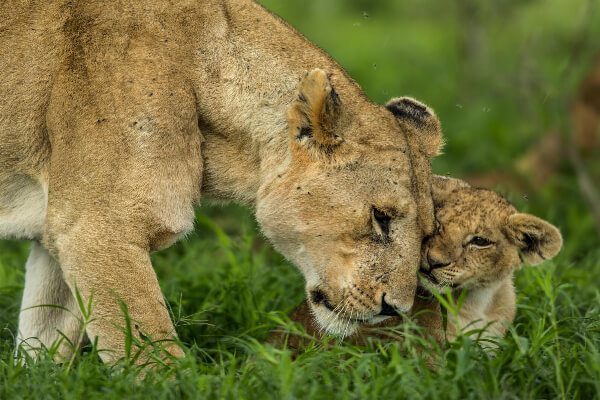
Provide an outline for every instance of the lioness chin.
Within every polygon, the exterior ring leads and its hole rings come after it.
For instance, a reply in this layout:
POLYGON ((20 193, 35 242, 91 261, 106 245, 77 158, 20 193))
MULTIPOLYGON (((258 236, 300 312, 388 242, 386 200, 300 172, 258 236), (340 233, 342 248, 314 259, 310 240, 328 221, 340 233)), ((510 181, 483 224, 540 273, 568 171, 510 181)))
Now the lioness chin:
POLYGON ((193 208, 203 195, 240 201, 254 209, 262 230, 277 249, 302 270, 315 315, 323 328, 335 334, 356 321, 375 322, 398 310, 406 312, 413 306, 421 239, 434 230, 430 161, 442 144, 440 125, 432 110, 409 98, 392 99, 386 107, 370 102, 359 87, 336 62, 284 22, 251 0, 218 0, 167 2, 156 0, 47 0, 29 0, 6 3, 0 10, 0 237, 34 240, 27 266, 17 345, 49 347, 57 338, 65 339, 59 353, 67 357, 81 340, 82 325, 75 293, 87 304, 92 299, 91 315, 85 334, 97 341, 103 361, 124 357, 128 343, 161 341, 164 351, 180 357, 183 349, 168 340, 176 336, 148 254, 167 247, 193 228, 193 208), (124 332, 133 334, 135 340, 125 339, 124 332))
MULTIPOLYGON (((470 187, 465 181, 435 176, 432 187, 436 220, 439 225, 433 235, 426 238, 423 242, 420 273, 423 279, 411 314, 424 333, 434 338, 440 343, 454 339, 459 332, 486 339, 486 346, 493 347, 490 339, 503 336, 516 314, 516 297, 512 279, 514 271, 520 268, 523 264, 536 265, 555 256, 562 246, 562 238, 558 229, 549 223, 533 215, 520 213, 502 196, 490 190, 470 187), (447 313, 447 326, 444 332, 441 305, 431 294, 434 290, 444 296, 449 287, 455 304, 464 296, 461 306, 456 316, 452 311, 447 313)), ((394 336, 382 328, 395 327, 404 321, 398 316, 377 325, 364 324, 350 339, 363 344, 366 336, 373 336, 389 339, 394 336)), ((308 334, 320 337, 325 333, 315 320, 310 309, 309 300, 304 302, 290 315, 290 319, 303 325, 308 334)), ((302 342, 301 337, 290 337, 287 342, 291 348, 297 348, 302 342)), ((269 340, 276 343, 284 340, 285 334, 277 333, 269 340)))

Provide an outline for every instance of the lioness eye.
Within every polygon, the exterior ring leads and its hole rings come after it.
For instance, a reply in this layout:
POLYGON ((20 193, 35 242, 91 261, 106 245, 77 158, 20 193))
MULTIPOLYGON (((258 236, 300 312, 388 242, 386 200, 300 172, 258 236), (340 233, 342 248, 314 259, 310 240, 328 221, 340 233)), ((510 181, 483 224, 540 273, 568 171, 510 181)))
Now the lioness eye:
POLYGON ((373 208, 373 216, 380 228, 382 232, 385 236, 389 236, 389 228, 391 217, 389 216, 384 212, 375 208, 373 208))
POLYGON ((491 243, 490 241, 484 238, 478 236, 474 236, 470 241, 469 244, 472 244, 479 247, 484 247, 490 245, 491 243))

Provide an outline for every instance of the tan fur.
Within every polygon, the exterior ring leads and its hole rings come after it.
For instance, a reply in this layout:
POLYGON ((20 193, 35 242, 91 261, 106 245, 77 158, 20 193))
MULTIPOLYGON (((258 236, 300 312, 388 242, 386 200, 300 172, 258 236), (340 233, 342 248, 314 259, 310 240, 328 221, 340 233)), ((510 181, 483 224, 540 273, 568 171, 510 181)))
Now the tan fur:
MULTIPOLYGON (((466 332, 487 328, 483 337, 503 336, 509 323, 513 321, 516 309, 516 298, 512 280, 513 272, 523 264, 522 255, 530 265, 535 265, 556 255, 562 246, 562 237, 556 227, 532 215, 520 213, 505 199, 494 191, 470 187, 460 180, 436 177, 433 192, 436 209, 436 219, 439 224, 439 230, 425 242, 422 252, 421 273, 429 280, 428 284, 441 291, 449 285, 456 300, 465 289, 466 296, 457 318, 449 317, 448 331, 452 337, 459 330, 466 332), (484 243, 477 243, 477 238, 482 238, 484 243)), ((480 332, 474 332, 475 337, 480 332)))
MULTIPOLYGON (((375 321, 385 293, 387 303, 406 312, 413 304, 421 239, 433 231, 429 160, 441 143, 440 125, 432 111, 412 99, 401 104, 405 111, 394 117, 394 108, 373 104, 337 63, 281 20, 250 0, 162 1, 15 0, 0 9, 0 233, 4 237, 29 238, 41 243, 40 251, 48 254, 39 269, 60 267, 60 277, 38 286, 39 280, 27 278, 23 305, 35 303, 29 296, 37 288, 48 294, 59 290, 58 305, 73 309, 72 293, 79 289, 85 302, 94 297, 93 319, 86 332, 91 338, 98 336, 103 359, 110 360, 124 355, 120 300, 126 304, 138 340, 172 338, 174 331, 150 261, 149 252, 167 247, 193 227, 193 207, 203 195, 240 201, 252 207, 267 238, 306 275, 308 293, 320 292, 322 301, 312 306, 323 327, 335 333, 358 320, 375 321), (385 238, 373 215, 375 207, 390 218, 389 233, 385 238), (337 318, 329 308, 341 310, 337 318), (72 297, 62 295, 68 286, 72 297)), ((43 333, 39 339, 48 346, 53 338, 48 329, 62 325, 40 308, 37 313, 22 311, 20 339, 43 333)), ((178 356, 183 350, 173 344, 166 349, 178 356)))
MULTIPOLYGON (((420 327, 441 343, 447 338, 452 339, 460 332, 487 338, 504 336, 508 323, 513 321, 516 309, 516 298, 512 278, 513 272, 523 264, 520 252, 532 266, 556 255, 562 246, 562 239, 558 230, 552 225, 532 215, 519 213, 510 203, 497 193, 484 189, 471 188, 465 181, 435 176, 432 190, 436 211, 436 219, 439 226, 435 234, 428 238, 422 247, 421 270, 424 280, 421 289, 427 291, 434 289, 444 294, 446 286, 450 288, 456 302, 465 290, 466 295, 456 319, 449 311, 447 333, 443 332, 443 321, 439 302, 431 296, 417 296, 411 313, 420 327), (478 246, 470 241, 475 237, 480 237, 489 241, 490 245, 478 246)), ((292 321, 300 322, 306 327, 307 333, 320 337, 323 333, 308 310, 307 304, 303 304, 289 316, 292 321)), ((377 326, 362 325, 362 334, 378 336, 378 328, 393 326, 402 323, 401 317, 394 317, 377 326)), ((289 340, 292 348, 297 348, 301 340, 292 336, 289 340)), ((280 342, 282 335, 276 336, 273 341, 280 342)), ((357 333, 352 340, 360 340, 357 333)))

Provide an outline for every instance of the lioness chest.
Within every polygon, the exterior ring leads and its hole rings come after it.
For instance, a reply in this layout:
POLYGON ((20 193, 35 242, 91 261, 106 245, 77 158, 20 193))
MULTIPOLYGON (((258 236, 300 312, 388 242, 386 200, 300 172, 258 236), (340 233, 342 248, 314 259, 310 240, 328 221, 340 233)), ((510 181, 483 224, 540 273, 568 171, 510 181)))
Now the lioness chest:
POLYGON ((47 190, 44 185, 24 174, 13 174, 4 176, 0 175, 0 238, 31 239, 37 239, 41 238, 46 211, 47 197, 47 190))

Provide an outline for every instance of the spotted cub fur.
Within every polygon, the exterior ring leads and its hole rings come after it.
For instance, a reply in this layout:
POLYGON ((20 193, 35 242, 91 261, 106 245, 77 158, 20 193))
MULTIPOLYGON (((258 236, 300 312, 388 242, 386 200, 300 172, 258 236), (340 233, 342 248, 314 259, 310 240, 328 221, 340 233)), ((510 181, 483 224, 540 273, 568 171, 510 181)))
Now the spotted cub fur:
POLYGON ((504 336, 508 323, 513 321, 516 309, 516 297, 512 280, 513 272, 525 264, 536 265, 555 256, 562 246, 562 236, 555 226, 533 215, 518 212, 513 205, 496 192, 485 189, 471 187, 461 180, 436 177, 433 188, 436 221, 439 225, 435 234, 423 242, 420 273, 424 279, 422 286, 442 292, 449 286, 456 300, 465 291, 464 301, 456 318, 448 315, 448 335, 452 337, 461 329, 466 332, 473 331, 472 335, 478 335, 481 329, 485 328, 484 337, 504 336))

